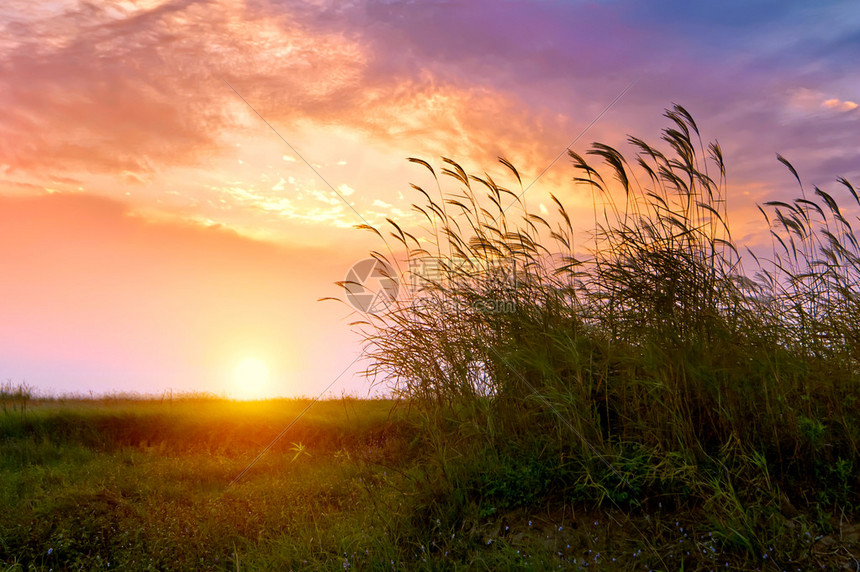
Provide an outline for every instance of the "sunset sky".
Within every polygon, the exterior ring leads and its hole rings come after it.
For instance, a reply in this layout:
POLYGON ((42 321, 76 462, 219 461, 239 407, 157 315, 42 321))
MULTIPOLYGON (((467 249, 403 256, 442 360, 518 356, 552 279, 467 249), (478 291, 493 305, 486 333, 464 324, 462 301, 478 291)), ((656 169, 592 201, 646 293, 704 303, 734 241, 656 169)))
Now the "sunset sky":
MULTIPOLYGON (((766 236, 755 203, 795 196, 796 184, 774 155, 778 152, 793 162, 805 183, 831 188, 839 175, 860 184, 860 9, 856 2, 684 2, 680 1, 328 0, 129 0, 110 2, 4 0, 0 10, 0 378, 52 393, 202 391, 242 396, 233 373, 243 360, 256 357, 270 369, 266 395, 316 395, 346 370, 329 392, 367 395, 367 383, 355 374, 359 346, 347 323, 357 318, 346 305, 316 300, 341 294, 334 283, 379 243, 353 226, 393 218, 408 226, 419 223, 409 208, 418 198, 408 184, 428 184, 428 172, 404 159, 415 155, 438 165, 440 156, 454 157, 470 170, 505 175, 496 157, 509 158, 529 183, 605 111, 571 148, 582 154, 594 140, 622 147, 627 133, 655 141, 666 122, 661 112, 676 102, 692 112, 705 138, 722 144, 728 168, 730 214, 737 242, 752 245, 766 236)), ((589 205, 586 191, 570 183, 575 171, 563 156, 525 196, 542 211, 552 191, 576 211, 589 205)))

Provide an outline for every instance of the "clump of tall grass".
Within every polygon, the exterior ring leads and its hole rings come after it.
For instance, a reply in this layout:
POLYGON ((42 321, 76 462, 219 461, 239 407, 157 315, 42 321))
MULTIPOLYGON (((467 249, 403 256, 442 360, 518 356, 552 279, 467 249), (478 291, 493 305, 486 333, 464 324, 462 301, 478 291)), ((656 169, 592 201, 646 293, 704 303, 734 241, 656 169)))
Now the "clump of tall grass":
POLYGON ((34 398, 34 391, 26 382, 15 384, 10 380, 3 384, 0 384, 0 408, 5 413, 15 412, 26 413, 28 406, 34 398))
POLYGON ((773 243, 772 259, 760 264, 760 287, 764 298, 782 318, 779 330, 785 345, 811 358, 822 358, 856 370, 860 351, 860 245, 847 215, 849 210, 860 205, 860 197, 851 183, 842 177, 837 180, 852 200, 846 209, 832 195, 815 186, 810 199, 796 170, 785 158, 778 156, 791 172, 800 186, 801 196, 792 202, 772 201, 765 203, 772 213, 761 211, 770 226, 773 243))
MULTIPOLYGON (((592 191, 594 213, 588 242, 561 200, 552 195, 558 215, 553 219, 529 211, 520 174, 510 162, 501 160, 515 186, 511 190, 488 175, 470 174, 448 157, 439 172, 425 160, 411 159, 433 175, 435 190, 412 185, 424 201, 412 207, 425 219, 421 232, 410 232, 390 219, 393 255, 371 253, 410 287, 407 295, 357 323, 365 336, 369 376, 405 397, 424 415, 427 440, 436 453, 443 482, 486 496, 486 477, 513 458, 529 457, 544 495, 643 506, 653 501, 704 504, 731 516, 745 547, 758 533, 742 507, 753 501, 773 512, 781 501, 805 504, 823 503, 853 512, 860 508, 858 492, 860 417, 856 394, 860 377, 860 248, 849 218, 860 204, 856 190, 846 179, 838 179, 848 196, 847 207, 821 188, 792 202, 770 202, 761 207, 775 245, 770 253, 741 253, 728 222, 726 168, 719 143, 703 144, 696 122, 682 106, 665 111, 670 123, 657 146, 631 136, 632 161, 611 146, 595 142, 585 156, 569 151, 576 172, 575 183, 592 191), (442 177, 454 181, 454 192, 443 191, 442 177), (765 497, 743 496, 744 486, 765 497)), ((791 163, 778 157, 798 179, 791 163)))

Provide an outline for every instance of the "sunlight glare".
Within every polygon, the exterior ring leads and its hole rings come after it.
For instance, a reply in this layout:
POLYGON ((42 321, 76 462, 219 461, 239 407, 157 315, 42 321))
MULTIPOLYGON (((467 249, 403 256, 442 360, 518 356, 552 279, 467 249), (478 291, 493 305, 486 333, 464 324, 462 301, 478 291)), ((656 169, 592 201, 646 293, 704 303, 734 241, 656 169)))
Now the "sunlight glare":
POLYGON ((261 398, 268 382, 269 378, 269 372, 267 366, 260 360, 256 358, 247 358, 240 362, 237 366, 234 373, 235 389, 237 398, 247 400, 261 398))

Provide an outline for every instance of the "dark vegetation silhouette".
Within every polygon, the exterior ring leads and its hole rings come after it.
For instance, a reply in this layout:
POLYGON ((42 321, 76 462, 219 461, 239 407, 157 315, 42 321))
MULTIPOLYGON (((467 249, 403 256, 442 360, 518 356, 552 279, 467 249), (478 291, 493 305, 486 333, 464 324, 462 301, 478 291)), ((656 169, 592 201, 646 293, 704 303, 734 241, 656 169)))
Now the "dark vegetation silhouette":
POLYGON ((594 143, 585 156, 569 151, 576 172, 575 183, 592 192, 594 219, 578 227, 560 199, 553 196, 556 217, 529 212, 520 173, 502 158, 515 187, 507 188, 488 175, 468 174, 458 163, 445 157, 440 171, 422 159, 409 159, 430 171, 438 188, 414 187, 423 202, 413 205, 425 223, 417 236, 390 219, 389 252, 406 252, 406 261, 377 251, 371 254, 415 287, 410 294, 356 323, 365 338, 369 377, 408 400, 420 416, 437 498, 445 500, 438 510, 449 519, 477 502, 486 515, 520 506, 572 502, 641 512, 667 506, 705 509, 725 544, 758 554, 787 528, 779 526, 798 507, 846 516, 856 515, 860 499, 858 451, 860 440, 860 250, 854 229, 860 200, 851 182, 838 178, 841 195, 804 187, 792 164, 778 156, 798 182, 800 197, 790 202, 772 201, 759 207, 774 244, 769 255, 744 250, 733 241, 727 211, 728 190, 722 151, 716 142, 704 145, 693 117, 680 105, 666 111, 668 123, 657 146, 631 136, 632 159, 606 144, 594 143), (591 232, 586 242, 574 243, 586 225, 591 232))

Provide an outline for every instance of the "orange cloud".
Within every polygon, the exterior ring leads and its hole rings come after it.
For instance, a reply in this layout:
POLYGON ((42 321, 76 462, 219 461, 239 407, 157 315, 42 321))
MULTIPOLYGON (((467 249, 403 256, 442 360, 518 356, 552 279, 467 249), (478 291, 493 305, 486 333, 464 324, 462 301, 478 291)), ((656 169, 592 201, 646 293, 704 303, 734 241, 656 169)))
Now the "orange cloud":
POLYGON ((826 100, 821 105, 826 108, 831 109, 842 111, 850 111, 857 108, 858 104, 852 101, 844 101, 834 98, 826 100))
POLYGON ((289 13, 277 18, 258 13, 242 3, 225 0, 211 3, 177 2, 126 7, 90 5, 70 6, 57 14, 40 15, 38 11, 4 30, 12 37, 0 50, 0 76, 16 79, 0 89, 0 161, 17 171, 42 169, 145 173, 170 165, 193 164, 220 147, 221 129, 236 123, 237 100, 221 79, 234 82, 250 94, 299 91, 303 100, 326 98, 353 81, 361 56, 357 46, 335 34, 323 35, 289 23, 289 13))
POLYGON ((404 148, 414 148, 417 140, 437 153, 474 156, 479 163, 498 154, 521 155, 524 163, 543 145, 544 129, 557 127, 550 116, 534 117, 520 101, 479 86, 439 82, 431 73, 384 76, 370 72, 371 47, 353 34, 315 27, 288 9, 275 13, 232 0, 212 2, 126 3, 116 6, 69 6, 58 13, 41 14, 33 8, 31 18, 6 29, 13 39, 0 53, 0 74, 17 79, 0 92, 0 158, 15 171, 61 170, 125 173, 127 180, 174 165, 195 165, 223 149, 225 130, 261 127, 260 121, 221 80, 227 80, 265 119, 284 125, 298 121, 351 127, 404 148))
POLYGON ((822 109, 836 111, 851 111, 857 108, 858 104, 852 101, 829 97, 820 91, 804 88, 800 88, 792 91, 789 96, 788 105, 789 110, 810 114, 820 113, 822 109))

